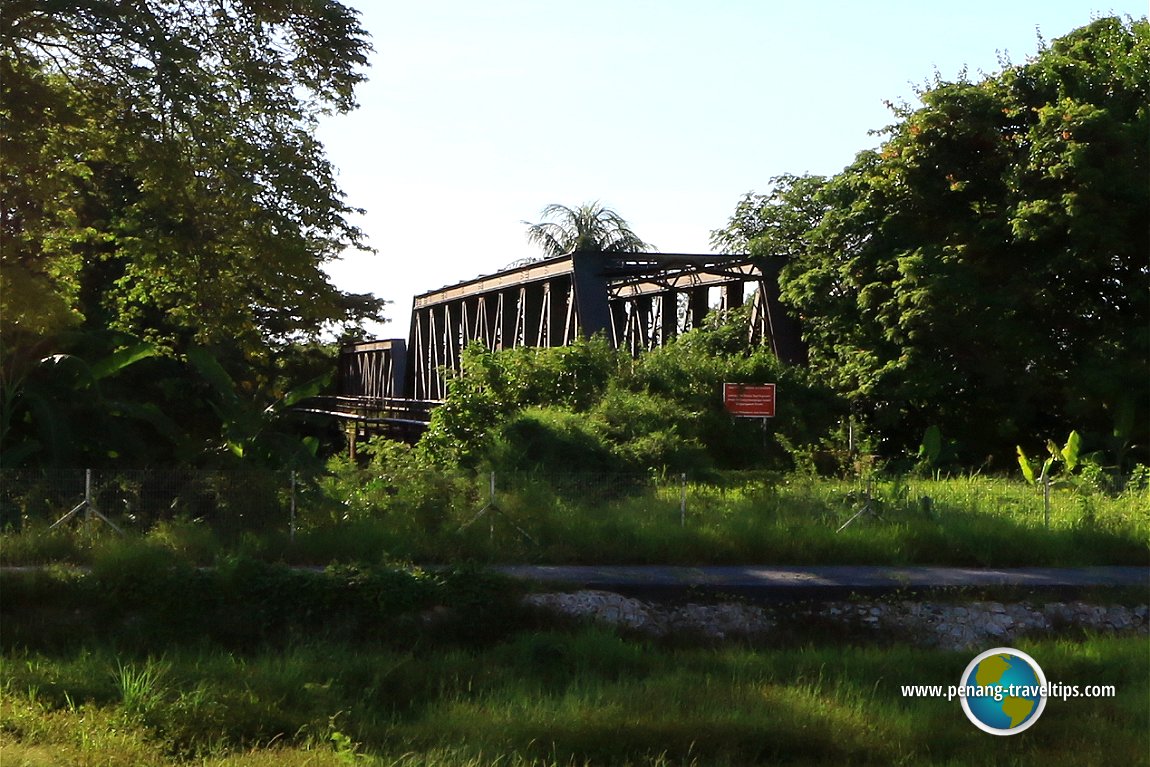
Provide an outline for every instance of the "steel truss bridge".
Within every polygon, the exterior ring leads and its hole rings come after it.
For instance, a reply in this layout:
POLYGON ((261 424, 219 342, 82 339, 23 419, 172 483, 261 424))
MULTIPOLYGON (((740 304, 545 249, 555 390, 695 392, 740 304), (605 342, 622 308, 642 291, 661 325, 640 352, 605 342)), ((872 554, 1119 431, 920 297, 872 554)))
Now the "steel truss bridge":
POLYGON ((735 309, 750 300, 748 339, 768 345, 782 361, 804 363, 806 354, 797 323, 779 304, 778 272, 782 259, 756 259, 745 256, 655 253, 608 254, 580 252, 533 262, 415 296, 409 338, 357 343, 340 350, 338 397, 319 398, 306 409, 340 417, 367 428, 389 429, 403 437, 425 423, 431 408, 446 396, 447 376, 459 370, 462 350, 475 342, 491 350, 525 347, 555 348, 600 333, 616 347, 635 353, 663 345, 676 336, 700 325, 711 311, 735 309))

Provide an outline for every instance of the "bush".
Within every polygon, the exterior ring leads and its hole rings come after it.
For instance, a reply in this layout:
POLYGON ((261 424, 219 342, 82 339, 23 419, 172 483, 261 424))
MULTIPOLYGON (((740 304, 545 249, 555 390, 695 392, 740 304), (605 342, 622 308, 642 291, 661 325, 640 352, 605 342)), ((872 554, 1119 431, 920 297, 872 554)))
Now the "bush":
POLYGON ((536 406, 560 407, 573 412, 581 412, 593 406, 618 372, 622 356, 599 336, 589 340, 578 340, 570 346, 544 349, 524 347, 492 352, 476 342, 463 351, 460 372, 448 380, 448 398, 433 414, 430 428, 421 443, 440 464, 475 468, 485 457, 494 429, 521 409, 536 406))
POLYGON ((628 390, 618 386, 611 386, 590 415, 608 439, 619 468, 626 471, 642 471, 648 469, 663 469, 672 471, 701 470, 710 465, 710 459, 699 439, 701 413, 691 410, 672 400, 643 391, 628 390))
POLYGON ((383 438, 373 438, 361 450, 368 460, 364 466, 343 457, 332 458, 329 464, 330 476, 321 480, 321 490, 328 501, 310 510, 304 522, 312 526, 384 518, 402 522, 414 534, 433 534, 458 523, 461 512, 474 507, 477 496, 473 482, 462 472, 446 470, 433 461, 426 450, 383 438))
POLYGON ((745 311, 716 314, 708 324, 682 335, 662 347, 628 360, 599 337, 556 349, 519 348, 495 352, 474 345, 465 351, 461 373, 449 381, 447 401, 435 411, 421 447, 437 464, 475 469, 486 463, 513 470, 562 469, 577 471, 633 471, 784 466, 790 459, 768 434, 774 431, 800 445, 822 434, 845 413, 840 400, 801 369, 782 364, 766 347, 747 343, 745 311), (782 407, 765 434, 761 423, 730 417, 721 404, 723 382, 776 382, 782 407))
POLYGON ((560 468, 567 472, 603 472, 618 469, 617 462, 599 423, 582 415, 557 408, 529 408, 513 416, 497 430, 491 451, 491 463, 500 470, 525 471, 560 468))

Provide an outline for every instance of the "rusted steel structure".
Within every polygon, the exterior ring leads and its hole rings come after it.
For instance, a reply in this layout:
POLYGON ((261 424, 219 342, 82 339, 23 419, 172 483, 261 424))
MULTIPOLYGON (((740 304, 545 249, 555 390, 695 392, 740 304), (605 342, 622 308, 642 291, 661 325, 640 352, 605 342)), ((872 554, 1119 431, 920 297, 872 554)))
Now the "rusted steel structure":
POLYGON ((415 296, 409 338, 374 341, 348 345, 340 353, 337 396, 313 399, 305 410, 346 420, 353 453, 357 437, 380 430, 402 438, 417 439, 436 404, 446 396, 446 372, 459 369, 463 348, 477 342, 492 350, 522 347, 558 347, 600 333, 618 348, 626 348, 633 354, 665 344, 675 336, 701 324, 710 311, 739 308, 750 298, 748 339, 769 345, 779 359, 801 364, 807 355, 796 323, 779 304, 778 271, 782 260, 723 255, 648 253, 613 254, 575 253, 526 264, 415 296))
POLYGON ((335 395, 311 397, 293 409, 297 412, 313 414, 341 420, 347 438, 350 456, 355 459, 359 440, 374 434, 385 434, 392 438, 413 443, 425 432, 429 424, 432 410, 441 403, 437 401, 423 401, 404 398, 335 395))
POLYGON ((352 344, 342 348, 338 363, 337 386, 340 396, 391 399, 405 397, 406 342, 402 339, 388 339, 352 344))
POLYGON ((629 349, 633 354, 664 344, 673 337, 700 324, 711 308, 730 309, 743 305, 748 295, 753 302, 748 334, 771 347, 780 359, 797 363, 806 359, 797 324, 779 305, 778 277, 779 259, 758 260, 742 256, 652 253, 611 254, 575 253, 528 264, 419 295, 414 300, 408 350, 406 394, 418 400, 442 399, 446 393, 445 370, 458 370, 462 349, 475 341, 493 350, 520 347, 555 347, 569 344, 576 338, 601 333, 617 347, 629 349))

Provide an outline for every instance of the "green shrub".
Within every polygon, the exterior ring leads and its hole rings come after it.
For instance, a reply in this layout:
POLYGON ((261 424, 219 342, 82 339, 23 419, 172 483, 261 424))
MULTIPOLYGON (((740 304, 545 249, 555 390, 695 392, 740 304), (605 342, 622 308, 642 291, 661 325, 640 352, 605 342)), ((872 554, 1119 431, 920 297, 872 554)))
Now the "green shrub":
POLYGON ((526 409, 511 418, 496 431, 491 454, 491 463, 501 470, 520 471, 541 470, 571 472, 604 472, 618 468, 614 455, 599 423, 583 415, 560 409, 539 407, 526 409))
POLYGON ((687 409, 672 400, 656 396, 648 392, 637 392, 612 385, 589 416, 596 422, 607 439, 620 471, 642 471, 650 469, 664 469, 677 472, 692 469, 700 470, 707 467, 710 461, 705 449, 698 439, 700 413, 687 409))
POLYGON ((474 484, 464 473, 446 470, 432 460, 426 450, 383 438, 373 438, 361 450, 367 458, 366 466, 340 456, 329 461, 330 476, 321 480, 321 488, 329 502, 309 510, 305 521, 313 526, 388 517, 407 526, 413 533, 425 534, 438 532, 457 524, 460 515, 474 506, 476 496, 474 484))
POLYGON ((213 529, 201 520, 175 519, 160 521, 148 531, 146 538, 149 542, 172 553, 182 560, 190 563, 205 565, 213 562, 220 550, 220 544, 213 529))
POLYGON ((578 340, 570 346, 551 348, 520 347, 494 352, 477 343, 466 348, 462 356, 460 372, 449 379, 447 400, 433 412, 430 428, 421 442, 429 453, 442 465, 460 465, 474 469, 483 459, 494 432, 506 419, 522 409, 537 406, 557 407, 576 412, 593 407, 620 368, 621 355, 599 336, 589 340, 578 340))

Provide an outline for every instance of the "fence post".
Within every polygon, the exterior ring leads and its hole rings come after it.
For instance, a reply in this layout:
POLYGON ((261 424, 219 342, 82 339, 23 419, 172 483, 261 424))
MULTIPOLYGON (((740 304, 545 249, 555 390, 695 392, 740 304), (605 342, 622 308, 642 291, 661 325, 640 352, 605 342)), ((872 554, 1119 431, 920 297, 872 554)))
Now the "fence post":
POLYGON ((92 471, 89 467, 85 473, 85 492, 84 499, 85 513, 84 520, 87 527, 91 527, 93 506, 92 495, 92 471))
POLYGON ((80 511, 84 510, 84 523, 86 527, 90 528, 93 517, 99 518, 119 534, 123 535, 123 531, 95 507, 92 491, 92 469, 85 469, 85 488, 83 501, 51 525, 48 529, 54 529, 77 516, 80 511))
MULTIPOLYGON (((492 509, 497 509, 496 502, 496 476, 495 471, 490 471, 490 487, 489 504, 492 509)), ((492 515, 489 519, 489 538, 492 542, 494 539, 494 518, 492 515)))
POLYGON ((1049 476, 1045 476, 1043 484, 1044 506, 1044 521, 1046 530, 1049 530, 1050 526, 1050 480, 1049 476))
POLYGON ((290 521, 289 538, 294 544, 296 531, 296 501, 297 473, 292 469, 290 479, 291 488, 290 507, 290 521))
POLYGON ((686 505, 686 474, 682 472, 680 479, 680 517, 681 527, 685 527, 686 505))

